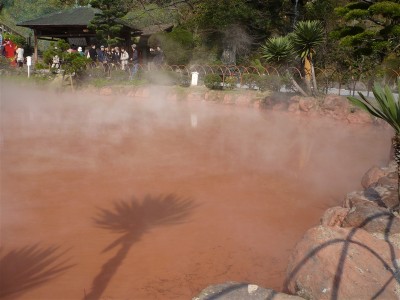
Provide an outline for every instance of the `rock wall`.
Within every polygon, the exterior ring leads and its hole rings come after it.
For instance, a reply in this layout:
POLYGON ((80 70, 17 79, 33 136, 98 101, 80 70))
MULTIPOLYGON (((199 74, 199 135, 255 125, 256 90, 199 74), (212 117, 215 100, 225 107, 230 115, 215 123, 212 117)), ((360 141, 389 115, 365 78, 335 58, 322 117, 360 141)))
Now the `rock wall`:
POLYGON ((285 290, 289 293, 298 295, 308 299, 400 299, 400 218, 397 211, 399 203, 397 188, 397 179, 396 165, 394 161, 385 168, 373 167, 366 173, 362 179, 364 190, 349 193, 344 199, 343 206, 328 209, 322 217, 320 226, 308 230, 301 241, 296 245, 289 262, 287 272, 287 280, 284 285, 285 290))
POLYGON ((181 101, 206 101, 228 105, 237 105, 245 107, 252 107, 258 109, 264 109, 278 111, 286 111, 297 115, 312 116, 324 116, 337 120, 353 124, 370 124, 374 123, 384 125, 381 121, 371 116, 367 113, 351 105, 345 96, 331 95, 327 95, 323 98, 319 99, 311 97, 303 97, 286 93, 263 92, 251 90, 218 91, 214 90, 210 90, 204 87, 197 87, 183 88, 164 86, 128 86, 111 86, 98 89, 93 87, 88 89, 103 96, 120 95, 126 95, 132 97, 149 98, 147 97, 161 96, 168 100, 181 101))

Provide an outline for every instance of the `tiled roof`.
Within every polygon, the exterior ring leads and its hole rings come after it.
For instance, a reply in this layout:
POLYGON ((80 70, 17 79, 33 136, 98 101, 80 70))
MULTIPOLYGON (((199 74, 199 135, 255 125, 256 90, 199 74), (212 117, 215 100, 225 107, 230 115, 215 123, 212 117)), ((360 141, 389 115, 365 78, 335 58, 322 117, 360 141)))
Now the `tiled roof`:
POLYGON ((36 19, 25 21, 16 25, 25 27, 44 26, 48 25, 55 26, 75 26, 87 26, 94 17, 95 13, 99 13, 101 11, 92 7, 76 7, 70 9, 61 11, 43 16, 36 19))

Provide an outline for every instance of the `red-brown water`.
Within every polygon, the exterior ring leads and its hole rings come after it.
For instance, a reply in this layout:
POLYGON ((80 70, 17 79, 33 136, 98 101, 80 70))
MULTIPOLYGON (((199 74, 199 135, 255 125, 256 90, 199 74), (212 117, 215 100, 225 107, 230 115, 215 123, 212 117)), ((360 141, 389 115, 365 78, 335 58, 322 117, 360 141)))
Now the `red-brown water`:
POLYGON ((46 299, 126 299, 190 299, 208 285, 228 281, 250 282, 279 290, 283 281, 288 254, 307 229, 318 223, 325 208, 341 203, 346 192, 360 188, 360 180, 365 171, 374 164, 385 164, 388 157, 391 131, 380 128, 352 126, 322 119, 303 119, 290 115, 205 103, 168 101, 161 95, 150 100, 116 97, 103 97, 86 94, 61 94, 7 85, 1 82, 1 254, 0 294, 6 299, 46 299))

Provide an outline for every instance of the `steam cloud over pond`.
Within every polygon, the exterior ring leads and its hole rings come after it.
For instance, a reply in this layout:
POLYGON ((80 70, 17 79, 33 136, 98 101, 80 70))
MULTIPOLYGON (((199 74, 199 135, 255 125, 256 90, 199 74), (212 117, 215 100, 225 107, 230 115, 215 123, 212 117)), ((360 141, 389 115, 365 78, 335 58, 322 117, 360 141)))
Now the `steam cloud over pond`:
MULTIPOLYGON (((30 258, 28 249, 57 249, 59 253, 39 275, 59 265, 59 272, 35 285, 21 284, 20 299, 80 299, 86 294, 88 299, 189 299, 209 284, 231 281, 250 282, 279 290, 283 281, 287 256, 306 229, 318 223, 324 209, 341 202, 346 193, 360 188, 360 178, 371 165, 385 164, 388 160, 391 131, 383 128, 352 126, 324 119, 299 118, 293 115, 199 102, 183 102, 166 100, 162 93, 149 99, 118 96, 102 97, 87 93, 61 94, 9 85, 1 82, 1 230, 2 257, 19 250, 30 258)), ((25 259, 28 268, 33 259, 25 259)), ((36 260, 44 259, 37 255, 36 260)))

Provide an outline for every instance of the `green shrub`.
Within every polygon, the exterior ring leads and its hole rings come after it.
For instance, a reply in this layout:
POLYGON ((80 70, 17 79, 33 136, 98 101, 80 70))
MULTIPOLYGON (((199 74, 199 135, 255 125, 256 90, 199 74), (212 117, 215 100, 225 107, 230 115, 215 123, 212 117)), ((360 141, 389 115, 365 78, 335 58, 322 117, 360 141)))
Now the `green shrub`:
POLYGON ((14 44, 21 46, 24 48, 27 46, 27 43, 25 38, 21 36, 12 34, 10 33, 4 33, 3 40, 7 39, 11 40, 14 44))
POLYGON ((191 77, 187 75, 182 75, 180 78, 179 85, 183 87, 190 87, 191 83, 191 77))
POLYGON ((59 55, 62 70, 64 70, 65 74, 70 75, 78 75, 76 76, 82 75, 86 67, 90 60, 83 56, 78 53, 69 53, 65 50, 69 49, 69 45, 66 41, 62 40, 58 40, 57 42, 51 42, 49 48, 43 52, 43 60, 45 64, 50 65, 52 64, 53 58, 55 55, 59 55))
POLYGON ((49 67, 43 63, 39 62, 37 62, 34 66, 36 70, 41 70, 46 69, 49 67))
POLYGON ((244 74, 242 77, 242 85, 247 85, 249 89, 258 89, 261 91, 271 90, 274 91, 279 91, 281 86, 284 81, 285 80, 281 77, 276 75, 268 75, 248 74, 244 74))
POLYGON ((248 86, 249 89, 257 89, 258 87, 258 83, 260 75, 256 74, 243 74, 242 77, 242 85, 248 86))
POLYGON ((207 74, 204 78, 204 83, 207 88, 212 89, 222 89, 222 78, 217 74, 207 74))
POLYGON ((62 40, 58 40, 57 42, 50 42, 50 46, 43 52, 43 60, 45 64, 50 65, 52 64, 53 57, 57 54, 60 58, 60 60, 63 60, 64 56, 69 53, 65 51, 69 49, 69 45, 66 41, 62 40))
POLYGON ((224 88, 229 90, 233 90, 236 86, 238 82, 238 79, 234 76, 228 76, 224 78, 224 88))
POLYGON ((259 86, 260 90, 264 91, 266 90, 279 91, 282 84, 282 81, 280 76, 274 75, 265 75, 261 76, 263 79, 259 86))
POLYGON ((78 53, 66 53, 63 57, 62 65, 61 66, 65 73, 66 74, 74 75, 78 76, 82 75, 82 74, 86 68, 86 66, 89 61, 89 59, 83 56, 82 56, 78 53))

